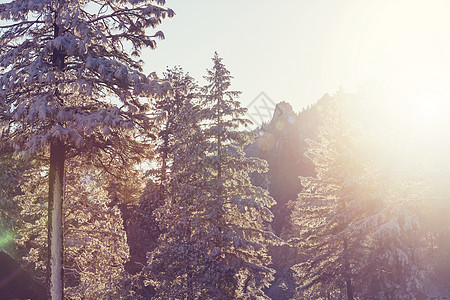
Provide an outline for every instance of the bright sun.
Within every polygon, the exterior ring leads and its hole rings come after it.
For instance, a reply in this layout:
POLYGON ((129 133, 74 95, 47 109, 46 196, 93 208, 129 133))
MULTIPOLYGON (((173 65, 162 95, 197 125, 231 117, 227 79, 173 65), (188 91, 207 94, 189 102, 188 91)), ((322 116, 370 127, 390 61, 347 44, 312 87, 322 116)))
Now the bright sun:
POLYGON ((450 94, 444 87, 430 84, 421 88, 419 83, 415 86, 404 80, 403 84, 392 85, 390 89, 367 100, 360 104, 367 107, 363 116, 366 131, 374 137, 374 150, 381 159, 382 164, 394 169, 407 171, 416 168, 425 168, 429 170, 436 170, 450 167, 450 94))
POLYGON ((390 136, 389 140, 397 142, 408 148, 408 152, 414 155, 421 156, 425 154, 424 151, 433 150, 442 146, 448 141, 450 124, 449 104, 450 98, 443 90, 433 89, 425 89, 417 90, 410 88, 408 93, 403 90, 403 97, 396 93, 394 98, 388 99, 389 105, 384 108, 381 116, 377 116, 382 120, 386 120, 383 125, 385 134, 390 136))
POLYGON ((410 153, 422 158, 426 149, 430 150, 450 144, 450 59, 450 40, 448 32, 450 25, 450 20, 447 16, 450 6, 450 2, 442 0, 426 1, 414 1, 400 0, 398 1, 381 1, 373 7, 373 13, 364 19, 366 23, 359 24, 364 30, 358 43, 359 47, 356 53, 365 59, 367 71, 374 80, 384 99, 377 98, 374 105, 378 111, 369 116, 373 125, 385 135, 390 144, 394 143, 404 146, 410 153))
POLYGON ((411 126, 416 130, 416 134, 422 135, 423 134, 432 134, 433 131, 439 131, 440 127, 443 126, 446 120, 445 115, 446 108, 444 98, 439 92, 433 91, 422 91, 414 96, 409 107, 409 112, 408 120, 411 126))

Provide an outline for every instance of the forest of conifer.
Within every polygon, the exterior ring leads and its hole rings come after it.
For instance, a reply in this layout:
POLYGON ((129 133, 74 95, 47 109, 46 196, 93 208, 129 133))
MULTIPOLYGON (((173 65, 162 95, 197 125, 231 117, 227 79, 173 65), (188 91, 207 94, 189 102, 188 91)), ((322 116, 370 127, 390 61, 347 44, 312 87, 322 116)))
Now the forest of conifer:
POLYGON ((162 74, 144 74, 143 48, 156 48, 156 40, 166 38, 156 27, 176 14, 161 0, 86 1, 70 0, 31 0, 0 2, 0 197, 0 299, 394 299, 447 299, 450 295, 450 220, 446 212, 450 210, 448 128, 441 124, 438 136, 409 123, 404 130, 397 115, 385 113, 391 108, 376 85, 361 86, 356 92, 332 91, 297 113, 287 101, 276 104, 268 121, 255 125, 248 110, 240 101, 241 92, 232 89, 233 75, 227 66, 228 58, 213 52, 202 78, 195 78, 181 66, 168 67, 162 74))

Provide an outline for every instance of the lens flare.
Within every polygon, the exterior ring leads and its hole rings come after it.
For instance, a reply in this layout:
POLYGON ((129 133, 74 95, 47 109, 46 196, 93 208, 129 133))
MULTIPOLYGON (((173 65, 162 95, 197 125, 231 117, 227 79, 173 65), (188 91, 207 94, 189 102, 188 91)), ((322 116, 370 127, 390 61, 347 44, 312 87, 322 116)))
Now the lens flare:
POLYGON ((5 248, 11 244, 14 240, 15 236, 12 232, 9 231, 5 231, 0 233, 0 249, 3 248, 5 248))

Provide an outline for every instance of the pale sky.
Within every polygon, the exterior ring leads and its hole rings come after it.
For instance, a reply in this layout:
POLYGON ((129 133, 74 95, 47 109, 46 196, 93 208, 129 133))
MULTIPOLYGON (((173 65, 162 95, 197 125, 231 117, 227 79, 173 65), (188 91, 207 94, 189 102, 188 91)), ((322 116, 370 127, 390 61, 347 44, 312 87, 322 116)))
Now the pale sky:
POLYGON ((224 58, 224 62, 234 77, 233 88, 243 92, 240 99, 245 107, 262 91, 276 102, 289 101, 296 111, 315 102, 325 93, 334 94, 340 87, 349 92, 355 91, 358 85, 370 79, 389 89, 402 87, 395 94, 422 84, 427 89, 446 89, 450 67, 450 1, 378 0, 287 0, 283 1, 245 0, 210 1, 204 0, 167 0, 167 5, 178 14, 172 19, 166 20, 159 28, 166 34, 166 40, 159 41, 157 49, 143 52, 143 58, 146 63, 146 72, 155 71, 160 74, 168 66, 180 65, 201 83, 206 69, 212 66, 211 58, 216 50, 224 58))
POLYGON ((166 20, 156 29, 165 32, 166 39, 158 42, 157 50, 146 49, 142 52, 146 74, 155 71, 160 74, 168 67, 180 65, 202 84, 206 68, 212 68, 211 56, 217 50, 234 77, 233 89, 243 91, 240 99, 244 107, 252 102, 261 92, 265 92, 274 102, 289 101, 297 112, 309 104, 314 103, 326 93, 334 94, 341 86, 344 91, 354 92, 361 83, 374 82, 395 98, 418 95, 430 95, 450 100, 450 0, 282 0, 278 1, 258 0, 167 0, 167 6, 176 12, 175 18, 166 20))

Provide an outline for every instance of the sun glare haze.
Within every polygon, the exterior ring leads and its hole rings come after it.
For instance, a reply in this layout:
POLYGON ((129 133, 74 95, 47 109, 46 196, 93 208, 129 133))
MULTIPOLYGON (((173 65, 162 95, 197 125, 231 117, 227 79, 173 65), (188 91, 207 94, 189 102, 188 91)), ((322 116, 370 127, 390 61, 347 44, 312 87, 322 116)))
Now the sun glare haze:
MULTIPOLYGON (((408 157, 407 161, 421 161, 425 159, 432 159, 436 162, 448 161, 450 116, 450 20, 447 15, 450 10, 450 1, 410 1, 344 2, 349 6, 342 10, 347 12, 341 22, 352 24, 346 27, 347 33, 343 32, 340 39, 341 43, 353 45, 352 51, 354 64, 348 64, 348 71, 343 72, 344 78, 356 70, 360 77, 356 79, 361 84, 371 82, 376 86, 378 94, 371 100, 376 102, 377 110, 368 114, 372 124, 379 129, 379 134, 385 136, 389 144, 382 145, 385 149, 395 145, 391 159, 396 160, 399 155, 408 157)), ((343 54, 338 52, 336 56, 337 61, 343 54)), ((408 162, 403 167, 408 169, 408 162)), ((437 162, 434 167, 440 166, 437 162)))

